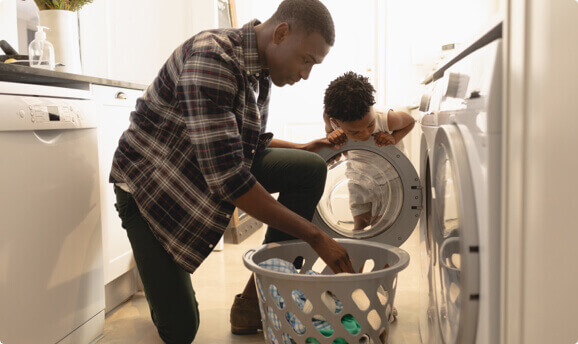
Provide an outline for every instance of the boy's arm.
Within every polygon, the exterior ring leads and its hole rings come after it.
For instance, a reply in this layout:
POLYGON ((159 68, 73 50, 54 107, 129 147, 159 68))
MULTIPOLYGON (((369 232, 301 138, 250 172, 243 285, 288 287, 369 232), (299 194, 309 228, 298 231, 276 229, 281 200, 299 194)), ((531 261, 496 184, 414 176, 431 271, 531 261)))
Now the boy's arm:
POLYGON ((415 124, 413 117, 406 113, 401 111, 397 111, 389 110, 388 115, 388 126, 394 138, 396 143, 401 141, 400 140, 404 137, 412 130, 415 124))

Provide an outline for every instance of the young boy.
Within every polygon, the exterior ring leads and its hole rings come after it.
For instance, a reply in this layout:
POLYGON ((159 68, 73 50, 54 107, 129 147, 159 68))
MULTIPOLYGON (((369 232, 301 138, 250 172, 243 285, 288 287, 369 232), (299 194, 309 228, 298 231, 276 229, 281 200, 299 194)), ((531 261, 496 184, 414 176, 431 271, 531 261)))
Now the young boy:
MULTIPOLYGON (((365 141, 373 138, 377 146, 383 146, 391 144, 404 151, 401 139, 407 135, 413 128, 415 121, 408 113, 390 110, 382 112, 374 108, 375 101, 373 93, 376 91, 366 78, 353 72, 348 72, 331 82, 325 93, 324 102, 324 118, 327 137, 330 142, 338 147, 346 143, 348 139, 359 141, 365 141)), ((396 214, 396 203, 401 206, 401 198, 398 203, 395 198, 401 197, 401 182, 398 175, 393 166, 383 159, 375 159, 375 153, 363 151, 350 151, 347 155, 348 161, 346 169, 346 175, 349 180, 348 187, 350 195, 349 202, 354 224, 353 231, 362 231, 369 225, 376 225, 382 218, 387 220, 387 214, 396 214)))

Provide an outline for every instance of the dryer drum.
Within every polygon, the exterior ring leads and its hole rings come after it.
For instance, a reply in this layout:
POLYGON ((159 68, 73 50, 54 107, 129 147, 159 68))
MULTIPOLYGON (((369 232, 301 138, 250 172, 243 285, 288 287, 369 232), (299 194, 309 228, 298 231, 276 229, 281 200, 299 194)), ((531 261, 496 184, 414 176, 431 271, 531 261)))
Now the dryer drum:
POLYGON ((421 211, 422 190, 417 173, 408 158, 398 149, 391 145, 378 147, 372 140, 362 142, 350 141, 338 150, 322 149, 318 153, 328 163, 328 174, 324 193, 317 207, 313 221, 318 226, 332 236, 336 237, 369 240, 399 246, 407 239, 414 229, 421 211))

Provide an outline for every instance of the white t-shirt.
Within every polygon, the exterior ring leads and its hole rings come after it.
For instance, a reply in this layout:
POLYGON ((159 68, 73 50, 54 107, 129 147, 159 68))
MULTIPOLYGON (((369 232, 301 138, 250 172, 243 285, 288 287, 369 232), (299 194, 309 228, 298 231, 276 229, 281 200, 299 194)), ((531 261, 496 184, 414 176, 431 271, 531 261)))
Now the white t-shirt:
MULTIPOLYGON (((386 132, 391 134, 393 132, 389 128, 388 122, 388 118, 389 112, 394 110, 388 110, 384 111, 375 109, 376 119, 376 124, 374 130, 372 134, 379 132, 386 132)), ((395 143, 396 147, 405 154, 406 154, 404 145, 402 141, 395 143)), ((332 121, 331 125, 334 130, 338 128, 332 121)), ((369 140, 374 140, 373 135, 369 140)))
MULTIPOLYGON (((395 214, 398 212, 402 198, 400 192, 401 191, 399 175, 393 166, 385 159, 372 152, 361 150, 347 151, 347 162, 345 174, 349 180, 348 185, 350 196, 349 200, 351 211, 354 216, 370 211, 373 216, 395 214)), ((376 124, 373 133, 381 132, 387 132, 391 134, 388 124, 388 117, 389 111, 382 111, 376 110, 376 124)), ((394 145, 405 154, 405 149, 402 140, 394 145)), ((368 140, 374 140, 373 136, 368 140)))

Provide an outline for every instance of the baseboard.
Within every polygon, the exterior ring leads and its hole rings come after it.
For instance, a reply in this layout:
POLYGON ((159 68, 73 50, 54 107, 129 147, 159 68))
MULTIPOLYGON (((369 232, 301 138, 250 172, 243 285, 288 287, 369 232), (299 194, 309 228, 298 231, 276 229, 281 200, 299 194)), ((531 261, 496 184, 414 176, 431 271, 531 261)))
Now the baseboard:
POLYGON ((105 312, 108 313, 131 297, 138 291, 137 272, 135 267, 112 281, 105 285, 105 312))

